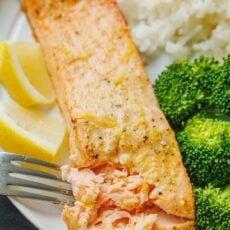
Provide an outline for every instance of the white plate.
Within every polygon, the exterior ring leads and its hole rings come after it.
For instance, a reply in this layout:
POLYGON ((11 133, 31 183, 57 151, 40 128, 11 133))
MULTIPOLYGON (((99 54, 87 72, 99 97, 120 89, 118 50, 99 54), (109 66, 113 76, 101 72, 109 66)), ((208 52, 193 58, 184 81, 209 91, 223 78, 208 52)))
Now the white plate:
MULTIPOLYGON (((37 201, 26 199, 15 199, 11 198, 12 203, 18 208, 20 212, 36 226, 42 230, 48 230, 53 229, 58 230, 62 230, 66 229, 65 225, 61 219, 61 212, 63 207, 53 205, 46 202, 37 201)), ((9 0, 11 1, 4 0, 0 0, 0 29, 1 27, 0 36, 0 41, 5 40, 9 40, 14 41, 19 40, 23 41, 27 40, 29 41, 33 40, 29 26, 23 14, 20 10, 19 2, 16 0, 9 0)), ((148 72, 152 82, 154 81, 155 77, 166 65, 170 63, 170 60, 166 55, 162 55, 153 61, 151 65, 147 66, 146 70, 148 72)))

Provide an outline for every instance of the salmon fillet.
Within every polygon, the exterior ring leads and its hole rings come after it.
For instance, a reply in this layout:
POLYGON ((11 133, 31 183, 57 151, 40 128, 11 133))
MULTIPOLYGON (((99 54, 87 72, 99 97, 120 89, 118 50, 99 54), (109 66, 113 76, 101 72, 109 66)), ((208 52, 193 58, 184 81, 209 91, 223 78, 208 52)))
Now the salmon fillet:
POLYGON ((175 136, 159 106, 137 50, 131 38, 125 21, 115 1, 111 0, 22 0, 22 7, 26 14, 35 38, 39 41, 44 51, 47 67, 54 84, 59 105, 68 126, 71 152, 70 165, 63 168, 63 177, 71 183, 77 201, 74 207, 66 207, 63 213, 63 217, 69 229, 193 229, 194 223, 194 201, 190 181, 182 162, 181 156, 175 136))

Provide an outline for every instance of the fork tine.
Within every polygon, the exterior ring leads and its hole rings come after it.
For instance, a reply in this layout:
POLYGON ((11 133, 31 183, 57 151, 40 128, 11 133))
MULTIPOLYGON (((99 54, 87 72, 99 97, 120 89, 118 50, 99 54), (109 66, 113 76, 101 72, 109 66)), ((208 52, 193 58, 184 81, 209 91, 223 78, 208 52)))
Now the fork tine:
POLYGON ((18 197, 34 199, 38 200, 49 201, 58 204, 62 204, 73 205, 75 201, 73 197, 70 196, 65 199, 63 198, 65 197, 59 198, 57 198, 43 195, 37 194, 31 192, 21 191, 15 191, 11 190, 7 189, 9 190, 5 190, 4 194, 2 192, 2 195, 12 196, 13 197, 18 197))
POLYGON ((40 171, 28 168, 22 167, 23 166, 13 165, 11 164, 7 166, 6 170, 10 173, 12 172, 13 173, 19 173, 21 174, 35 176, 44 178, 53 179, 58 181, 62 181, 61 176, 54 175, 50 173, 40 171))
POLYGON ((28 163, 30 163, 46 167, 58 170, 60 170, 60 167, 58 165, 46 162, 39 160, 24 156, 16 154, 13 154, 5 152, 0 152, 0 157, 6 161, 8 162, 13 161, 20 161, 28 163))
POLYGON ((32 188, 36 188, 45 191, 50 191, 63 194, 66 195, 73 195, 71 190, 59 188, 54 186, 47 185, 42 183, 32 181, 24 179, 11 177, 12 176, 8 176, 7 181, 7 185, 14 185, 22 187, 32 188))
POLYGON ((38 165, 56 170, 58 172, 60 171, 60 167, 54 164, 49 163, 34 159, 16 154, 9 154, 5 152, 0 152, 0 156, 1 162, 5 163, 6 164, 1 164, 1 166, 0 170, 5 168, 8 172, 13 172, 22 173, 22 174, 35 176, 52 179, 58 180, 62 181, 62 180, 61 176, 56 175, 38 170, 30 169, 32 168, 23 167, 19 165, 12 164, 12 160, 14 162, 22 162, 38 165))

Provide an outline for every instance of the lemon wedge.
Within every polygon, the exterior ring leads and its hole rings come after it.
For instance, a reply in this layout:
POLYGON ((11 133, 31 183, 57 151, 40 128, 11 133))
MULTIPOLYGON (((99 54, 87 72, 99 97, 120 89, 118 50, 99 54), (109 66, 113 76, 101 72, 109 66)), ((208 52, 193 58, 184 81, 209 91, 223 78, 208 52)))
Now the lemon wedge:
POLYGON ((0 101, 0 146, 5 150, 11 152, 25 155, 46 161, 52 162, 56 162, 58 158, 59 151, 62 147, 66 136, 66 128, 63 120, 60 115, 56 115, 46 114, 38 110, 25 108, 11 100, 0 101))
POLYGON ((0 45, 0 79, 12 97, 19 103, 24 106, 28 106, 37 105, 46 106, 51 104, 54 102, 55 98, 51 82, 49 78, 43 57, 43 53, 39 44, 30 42, 2 42, 0 45))

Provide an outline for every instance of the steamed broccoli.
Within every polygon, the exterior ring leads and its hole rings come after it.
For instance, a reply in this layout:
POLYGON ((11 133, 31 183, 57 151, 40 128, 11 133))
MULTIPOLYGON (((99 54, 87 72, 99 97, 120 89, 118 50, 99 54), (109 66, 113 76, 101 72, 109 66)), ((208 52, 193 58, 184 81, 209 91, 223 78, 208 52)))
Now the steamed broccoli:
POLYGON ((179 127, 190 117, 203 108, 208 109, 212 109, 222 113, 229 114, 230 110, 230 56, 224 59, 224 63, 221 65, 214 58, 200 57, 192 62, 186 61, 175 62, 168 67, 159 77, 155 84, 155 92, 162 110, 173 127, 179 127))
POLYGON ((182 154, 184 163, 187 169, 191 179, 194 184, 197 185, 204 186, 210 183, 216 186, 225 184, 230 183, 230 121, 220 120, 212 115, 201 113, 199 113, 189 120, 183 130, 177 133, 177 138, 182 154))
POLYGON ((228 190, 223 191, 219 188, 213 186, 225 186, 230 183, 230 84, 230 55, 221 64, 213 58, 200 57, 192 62, 188 61, 173 62, 159 77, 155 85, 155 92, 162 110, 177 133, 177 138, 182 154, 184 163, 190 176, 191 180, 195 186, 194 191, 196 207, 196 229, 201 230, 221 230, 230 229, 230 184, 228 190))
POLYGON ((196 209, 196 229, 199 230, 225 230, 230 229, 230 187, 229 187, 224 191, 218 188, 215 188, 210 185, 203 189, 201 188, 194 188, 195 201, 196 209))

